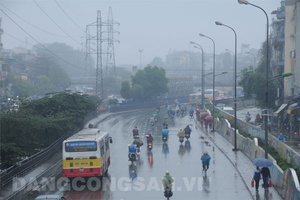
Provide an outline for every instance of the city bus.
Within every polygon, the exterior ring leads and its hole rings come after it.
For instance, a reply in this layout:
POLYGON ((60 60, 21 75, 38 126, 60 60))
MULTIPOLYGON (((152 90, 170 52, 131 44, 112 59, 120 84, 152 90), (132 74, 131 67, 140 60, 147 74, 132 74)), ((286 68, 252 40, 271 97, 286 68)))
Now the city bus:
POLYGON ((202 98, 202 94, 200 93, 192 93, 194 94, 190 94, 189 97, 189 103, 192 105, 197 105, 201 104, 202 98))
MULTIPOLYGON (((213 100, 213 89, 206 89, 204 93, 205 98, 210 99, 208 100, 213 100)), ((216 101, 218 99, 219 99, 220 92, 218 92, 220 91, 215 89, 214 92, 216 101)))
POLYGON ((110 147, 109 143, 112 143, 112 138, 110 137, 108 132, 101 131, 96 128, 87 128, 78 132, 72 136, 67 139, 63 141, 62 154, 63 176, 68 178, 85 177, 102 177, 107 174, 110 163, 110 147))

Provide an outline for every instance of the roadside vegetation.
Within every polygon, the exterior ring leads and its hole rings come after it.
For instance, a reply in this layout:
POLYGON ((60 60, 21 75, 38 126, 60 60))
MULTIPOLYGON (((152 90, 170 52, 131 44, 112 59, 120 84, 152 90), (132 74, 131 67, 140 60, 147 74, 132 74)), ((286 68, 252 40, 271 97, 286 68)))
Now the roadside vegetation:
POLYGON ((75 128, 83 126, 84 119, 87 115, 96 110, 97 106, 101 104, 101 100, 93 96, 82 95, 75 93, 70 93, 64 92, 49 95, 41 99, 37 100, 21 105, 17 113, 0 115, 1 125, 1 138, 0 142, 1 148, 1 169, 7 168, 15 164, 26 157, 28 157, 47 147, 59 138, 75 129, 75 128))

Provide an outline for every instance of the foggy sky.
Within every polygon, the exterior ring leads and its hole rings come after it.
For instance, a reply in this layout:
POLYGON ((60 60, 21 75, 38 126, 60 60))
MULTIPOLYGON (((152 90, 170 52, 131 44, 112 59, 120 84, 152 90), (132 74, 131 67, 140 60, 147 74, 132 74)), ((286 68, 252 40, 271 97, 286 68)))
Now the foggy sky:
MULTIPOLYGON (((2 40, 5 49, 11 49, 20 46, 30 48, 37 43, 49 43, 58 42, 65 43, 76 49, 85 49, 86 38, 85 34, 86 26, 95 23, 97 19, 97 10, 101 11, 102 21, 107 21, 109 6, 112 10, 114 21, 120 23, 119 27, 115 25, 114 29, 121 33, 113 35, 120 43, 115 42, 115 57, 117 66, 123 64, 140 65, 140 55, 142 55, 142 66, 150 63, 155 56, 160 57, 165 61, 166 55, 171 52, 188 50, 198 51, 188 43, 193 41, 201 45, 206 53, 212 53, 213 49, 212 42, 205 38, 199 36, 200 32, 214 39, 216 46, 216 53, 223 52, 227 49, 234 51, 234 32, 228 28, 215 25, 215 21, 219 21, 235 29, 238 40, 238 52, 242 43, 250 44, 250 48, 259 49, 266 38, 266 17, 262 11, 250 5, 241 5, 235 0, 111 0, 107 1, 101 0, 0 0, 1 14, 3 31, 2 40), (139 49, 144 51, 140 54, 139 49)), ((270 26, 275 15, 270 13, 280 7, 280 0, 250 0, 248 1, 263 8, 268 13, 270 26)), ((94 32, 89 33, 96 36, 96 28, 94 32)), ((104 51, 107 43, 103 43, 104 51)))

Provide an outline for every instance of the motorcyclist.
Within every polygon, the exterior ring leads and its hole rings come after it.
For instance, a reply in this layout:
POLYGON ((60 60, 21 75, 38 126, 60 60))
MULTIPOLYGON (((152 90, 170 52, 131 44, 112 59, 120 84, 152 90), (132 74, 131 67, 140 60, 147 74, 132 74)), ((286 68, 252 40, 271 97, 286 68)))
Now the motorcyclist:
POLYGON ((150 133, 146 135, 147 141, 147 145, 149 142, 153 142, 153 135, 152 137, 151 133, 150 133))
POLYGON ((194 116, 194 109, 192 107, 189 111, 189 115, 192 119, 194 116))
POLYGON ((153 115, 154 122, 157 122, 158 120, 158 115, 159 114, 155 113, 153 115))
POLYGON ((162 124, 164 128, 168 129, 168 119, 166 117, 164 121, 162 124))
POLYGON ((250 111, 248 111, 245 116, 246 121, 249 122, 251 120, 251 116, 249 112, 250 111))
POLYGON ((137 152, 137 148, 135 144, 131 143, 133 144, 128 145, 128 157, 130 161, 131 157, 133 158, 131 159, 136 159, 137 155, 136 157, 137 152))
POLYGON ((167 197, 171 197, 173 195, 172 190, 172 184, 174 181, 173 177, 170 175, 169 171, 166 171, 166 173, 162 178, 162 184, 164 188, 164 195, 167 197))
POLYGON ((143 142, 139 137, 139 135, 136 135, 134 139, 133 144, 136 145, 137 149, 137 152, 140 152, 140 148, 143 144, 143 142))
POLYGON ((177 134, 178 138, 180 139, 185 137, 185 132, 181 129, 180 129, 177 134))
POLYGON ((162 128, 161 134, 162 136, 166 135, 167 139, 169 135, 169 130, 165 128, 163 130, 162 128))
POLYGON ((211 158, 207 151, 205 151, 201 157, 202 164, 203 168, 203 172, 205 170, 208 170, 211 158))
POLYGON ((136 125, 135 127, 132 131, 134 139, 136 135, 137 137, 139 135, 139 131, 136 125))
POLYGON ((192 131, 190 127, 189 126, 188 124, 184 129, 185 134, 186 136, 191 134, 191 130, 192 131))

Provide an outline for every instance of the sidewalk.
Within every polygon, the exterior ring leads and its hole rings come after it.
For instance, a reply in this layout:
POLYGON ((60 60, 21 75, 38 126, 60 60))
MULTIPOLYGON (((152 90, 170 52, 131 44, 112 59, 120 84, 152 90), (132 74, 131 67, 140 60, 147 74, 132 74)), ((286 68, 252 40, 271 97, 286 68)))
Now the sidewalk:
MULTIPOLYGON (((268 189, 270 190, 266 191, 261 187, 262 181, 261 179, 260 183, 259 191, 260 192, 256 193, 255 188, 252 188, 250 182, 253 176, 254 171, 255 167, 250 159, 244 154, 240 151, 233 151, 233 145, 227 140, 216 132, 214 133, 209 132, 206 136, 212 141, 215 145, 230 161, 235 167, 237 171, 241 177, 244 183, 254 199, 256 200, 260 199, 260 200, 264 199, 271 200, 278 200, 283 199, 273 187, 272 187, 268 189)), ((198 126, 200 130, 202 128, 198 126)))

